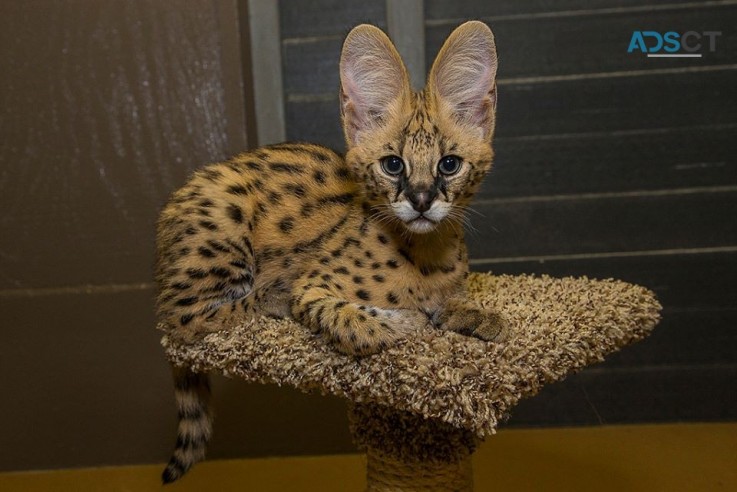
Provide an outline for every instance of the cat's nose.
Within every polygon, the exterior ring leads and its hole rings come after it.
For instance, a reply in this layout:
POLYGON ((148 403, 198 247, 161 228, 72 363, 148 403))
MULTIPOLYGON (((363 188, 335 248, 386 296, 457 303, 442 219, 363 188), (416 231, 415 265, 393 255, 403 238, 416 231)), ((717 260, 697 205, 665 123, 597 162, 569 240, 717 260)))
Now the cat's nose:
POLYGON ((423 191, 410 193, 407 196, 415 211, 422 213, 427 211, 431 208, 432 203, 436 196, 436 193, 432 193, 431 191, 423 191))

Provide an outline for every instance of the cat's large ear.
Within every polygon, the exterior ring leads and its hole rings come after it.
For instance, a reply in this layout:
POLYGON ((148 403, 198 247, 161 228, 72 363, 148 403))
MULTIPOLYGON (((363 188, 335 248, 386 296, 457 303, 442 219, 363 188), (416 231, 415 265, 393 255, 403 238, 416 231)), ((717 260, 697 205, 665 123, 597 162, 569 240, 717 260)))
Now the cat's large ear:
POLYGON ((411 91, 408 73, 397 51, 385 33, 376 27, 364 24, 356 27, 349 33, 344 43, 340 60, 341 112, 346 139, 349 147, 358 143, 364 135, 382 125, 405 110, 411 95, 411 91))
POLYGON ((495 121, 497 57, 494 37, 488 25, 478 21, 469 21, 456 28, 447 39, 433 63, 428 80, 428 91, 435 97, 441 114, 449 114, 461 125, 470 127, 484 138, 489 139, 493 134, 495 121))

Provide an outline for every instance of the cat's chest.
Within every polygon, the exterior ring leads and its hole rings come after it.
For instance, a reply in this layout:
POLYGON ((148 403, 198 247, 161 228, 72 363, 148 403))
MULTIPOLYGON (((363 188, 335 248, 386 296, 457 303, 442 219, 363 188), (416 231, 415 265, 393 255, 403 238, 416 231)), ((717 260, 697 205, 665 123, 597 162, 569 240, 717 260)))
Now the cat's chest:
POLYGON ((421 251, 398 241, 383 230, 359 229, 354 233, 333 242, 318 261, 320 265, 320 277, 332 285, 349 301, 369 304, 384 308, 414 308, 432 312, 443 304, 448 298, 458 293, 463 284, 467 268, 465 264, 465 254, 460 243, 451 248, 421 251))
POLYGON ((461 291, 465 278, 466 266, 459 262, 455 261, 444 264, 431 266, 406 263, 398 271, 393 281, 399 294, 401 307, 415 307, 427 312, 432 312, 443 306, 448 299, 461 291))

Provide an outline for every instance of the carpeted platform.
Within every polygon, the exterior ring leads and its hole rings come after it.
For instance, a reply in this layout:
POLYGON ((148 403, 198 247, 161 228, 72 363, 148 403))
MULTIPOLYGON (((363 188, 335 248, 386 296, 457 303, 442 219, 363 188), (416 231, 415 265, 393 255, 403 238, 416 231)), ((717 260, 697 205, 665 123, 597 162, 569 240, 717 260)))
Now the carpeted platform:
POLYGON ((327 393, 343 397, 357 403, 373 403, 440 420, 454 427, 467 430, 480 437, 490 434, 521 398, 532 396, 545 384, 560 380, 570 373, 603 359, 605 355, 647 336, 659 320, 660 305, 651 291, 622 281, 479 274, 470 274, 468 291, 482 305, 499 311, 511 322, 512 334, 507 343, 495 344, 426 327, 382 353, 360 359, 340 354, 304 328, 292 321, 261 318, 257 323, 234 326, 208 336, 201 341, 179 345, 166 336, 161 340, 168 358, 177 365, 187 365, 199 371, 211 370, 249 381, 287 385, 306 391, 327 393))

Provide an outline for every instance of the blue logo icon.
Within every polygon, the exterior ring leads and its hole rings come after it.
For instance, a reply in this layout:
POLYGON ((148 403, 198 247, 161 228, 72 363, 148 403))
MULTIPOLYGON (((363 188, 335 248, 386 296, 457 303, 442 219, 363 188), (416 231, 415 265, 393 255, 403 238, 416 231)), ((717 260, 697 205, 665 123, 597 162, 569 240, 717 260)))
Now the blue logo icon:
POLYGON ((716 38, 722 35, 721 31, 705 31, 700 33, 695 31, 687 31, 682 34, 672 31, 662 33, 655 31, 634 31, 629 44, 628 53, 638 52, 643 53, 650 57, 660 57, 701 58, 705 49, 711 52, 716 51, 716 38))

